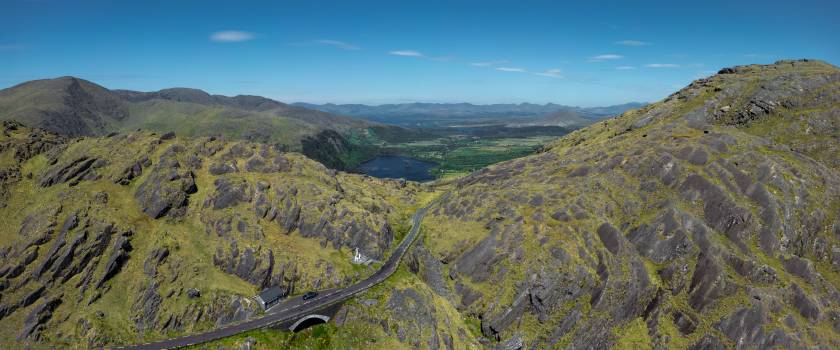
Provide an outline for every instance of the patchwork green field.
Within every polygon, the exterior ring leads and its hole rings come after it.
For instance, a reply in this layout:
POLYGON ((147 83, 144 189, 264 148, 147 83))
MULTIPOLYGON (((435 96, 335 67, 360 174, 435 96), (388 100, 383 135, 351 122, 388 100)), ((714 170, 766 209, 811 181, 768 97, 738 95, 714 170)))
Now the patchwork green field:
POLYGON ((544 145, 555 139, 555 136, 538 136, 523 138, 484 139, 477 137, 468 137, 460 135, 432 140, 411 142, 394 145, 402 153, 418 159, 435 162, 440 165, 432 171, 438 178, 444 178, 465 175, 471 172, 489 165, 531 154, 537 151, 544 145))
POLYGON ((497 125, 478 127, 422 129, 392 129, 385 131, 373 127, 364 133, 355 133, 348 138, 349 143, 354 145, 356 159, 347 159, 346 163, 358 165, 381 154, 393 154, 406 156, 439 164, 431 171, 437 178, 449 178, 461 176, 486 166, 532 154, 559 137, 574 129, 555 127, 526 127, 516 128, 497 125))

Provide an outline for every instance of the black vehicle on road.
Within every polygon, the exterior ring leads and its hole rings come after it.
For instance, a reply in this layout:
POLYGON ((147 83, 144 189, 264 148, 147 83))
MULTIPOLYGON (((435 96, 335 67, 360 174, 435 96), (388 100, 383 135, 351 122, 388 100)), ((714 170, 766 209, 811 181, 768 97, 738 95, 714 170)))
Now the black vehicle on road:
POLYGON ((307 300, 315 298, 318 294, 318 293, 314 291, 310 291, 306 293, 305 293, 302 298, 303 300, 307 300))
MULTIPOLYGON (((119 347, 114 349, 147 350, 159 350, 183 347, 211 341, 253 330, 267 327, 297 319, 326 306, 349 299, 358 294, 384 281, 396 271, 401 259, 419 234, 420 230, 420 224, 429 209, 443 199, 448 198, 450 194, 445 195, 417 211, 412 218, 412 228, 388 259, 375 274, 361 281, 346 287, 329 292, 317 300, 292 304, 287 308, 267 313, 260 317, 226 326, 202 333, 162 340, 156 342, 119 347)), ((309 300, 316 298, 319 294, 313 290, 305 294, 302 299, 309 300)))

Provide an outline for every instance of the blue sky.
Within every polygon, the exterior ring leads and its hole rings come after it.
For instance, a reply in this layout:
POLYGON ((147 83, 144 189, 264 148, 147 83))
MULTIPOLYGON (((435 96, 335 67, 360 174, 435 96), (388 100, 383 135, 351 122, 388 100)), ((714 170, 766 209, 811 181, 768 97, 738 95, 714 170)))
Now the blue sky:
POLYGON ((636 101, 656 101, 697 78, 709 75, 722 67, 751 63, 770 63, 781 58, 816 58, 840 65, 840 1, 718 1, 684 2, 593 1, 570 4, 559 1, 286 1, 282 2, 189 0, 130 1, 0 0, 0 89, 28 80, 69 75, 81 77, 109 87, 148 91, 169 87, 196 87, 218 95, 255 94, 286 101, 382 104, 414 101, 492 103, 528 102, 594 106, 636 101))

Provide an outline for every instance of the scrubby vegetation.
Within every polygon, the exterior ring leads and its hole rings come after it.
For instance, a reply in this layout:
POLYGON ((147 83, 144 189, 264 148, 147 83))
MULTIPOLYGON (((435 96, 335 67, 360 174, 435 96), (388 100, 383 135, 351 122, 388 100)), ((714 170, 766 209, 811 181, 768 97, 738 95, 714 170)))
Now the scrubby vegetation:
MULTIPOLYGON (((538 153, 486 167, 466 175, 427 185, 378 179, 332 171, 300 155, 259 143, 138 133, 75 140, 6 122, 0 144, 2 167, 0 223, 2 295, 0 313, 2 342, 39 348, 92 347, 139 342, 203 330, 258 314, 248 296, 267 284, 279 284, 288 291, 346 285, 374 271, 348 262, 353 249, 381 261, 408 228, 407 219, 415 209, 448 192, 423 221, 422 234, 391 278, 342 305, 333 322, 293 334, 264 329, 217 341, 208 347, 399 348, 457 349, 582 348, 727 349, 736 348, 836 348, 840 346, 840 177, 837 154, 840 125, 840 69, 819 61, 782 61, 772 65, 735 67, 695 82, 662 101, 573 132, 550 143, 538 153)), ((428 140, 408 140, 415 145, 441 146, 428 140)))
POLYGON ((538 348, 645 347, 663 348, 830 347, 840 346, 840 300, 836 282, 840 268, 837 201, 840 184, 836 158, 840 70, 825 63, 809 61, 784 61, 773 65, 737 67, 698 81, 658 103, 572 133, 549 145, 543 153, 491 166, 454 182, 453 195, 435 211, 428 222, 445 222, 440 231, 428 233, 427 239, 445 241, 429 245, 435 260, 443 261, 442 274, 462 314, 481 320, 482 337, 491 343, 517 340, 538 348))
POLYGON ((3 290, 0 302, 3 344, 17 343, 46 348, 71 346, 94 347, 133 343, 204 330, 260 313, 250 296, 270 285, 279 285, 289 294, 302 290, 342 286, 370 275, 376 268, 351 265, 354 250, 374 259, 383 259, 407 227, 406 221, 426 195, 417 185, 334 172, 298 154, 281 152, 264 144, 209 138, 185 139, 170 134, 134 133, 98 138, 69 139, 6 122, 2 139, 4 199, 0 211, 3 290))

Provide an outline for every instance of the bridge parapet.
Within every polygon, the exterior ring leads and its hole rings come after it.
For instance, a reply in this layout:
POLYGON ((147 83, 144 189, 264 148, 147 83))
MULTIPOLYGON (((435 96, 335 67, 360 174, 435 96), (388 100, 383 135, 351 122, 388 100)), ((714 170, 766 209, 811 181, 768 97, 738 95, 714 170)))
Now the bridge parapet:
POLYGON ((316 314, 309 314, 299 319, 288 328, 290 331, 295 332, 302 330, 316 324, 325 323, 329 322, 330 318, 331 317, 327 316, 316 314))

